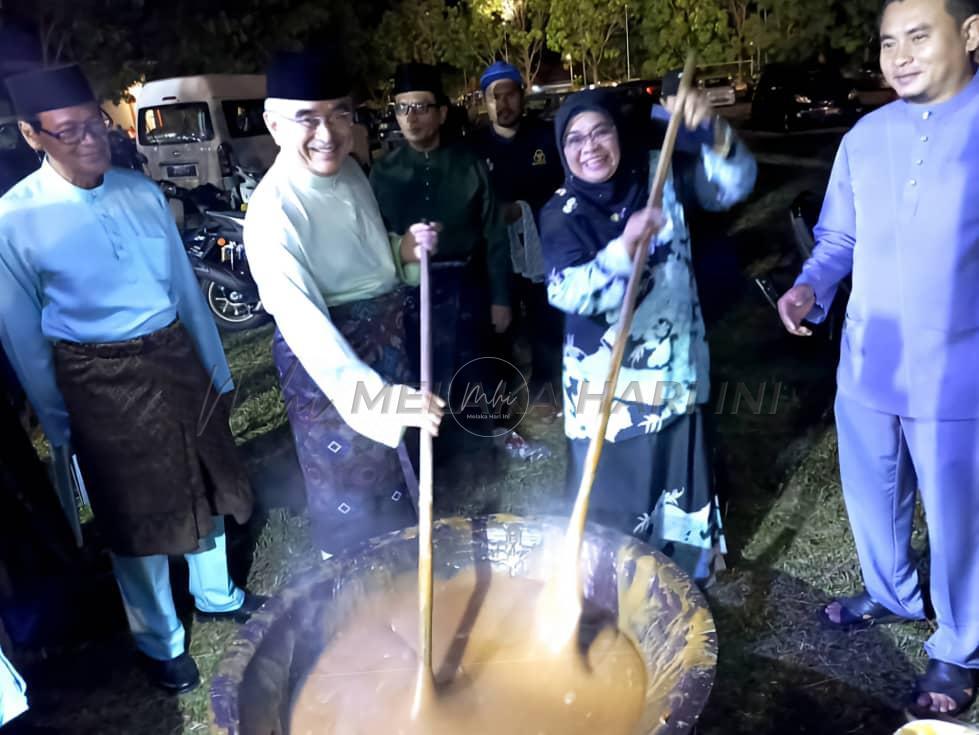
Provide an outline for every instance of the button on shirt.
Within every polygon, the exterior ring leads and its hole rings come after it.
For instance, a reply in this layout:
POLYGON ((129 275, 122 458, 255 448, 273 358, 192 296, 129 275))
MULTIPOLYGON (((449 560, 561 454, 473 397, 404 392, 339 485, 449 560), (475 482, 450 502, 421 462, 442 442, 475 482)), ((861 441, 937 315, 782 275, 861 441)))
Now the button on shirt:
POLYGON ((962 92, 945 102, 924 107, 899 100, 863 118, 845 137, 837 155, 816 234, 817 246, 797 282, 813 286, 818 308, 810 317, 818 321, 832 302, 838 282, 852 271, 853 287, 848 307, 838 380, 840 392, 879 411, 913 418, 949 420, 979 418, 979 383, 972 372, 979 352, 979 149, 979 80, 976 76, 962 92))
POLYGON ((404 145, 376 163, 372 169, 370 181, 382 216, 389 232, 403 235, 412 224, 425 220, 441 223, 436 261, 460 261, 478 257, 484 257, 492 304, 508 305, 511 268, 509 238, 485 165, 473 152, 459 144, 451 144, 423 153, 404 145))
POLYGON ((51 444, 64 445, 69 439, 68 417, 54 375, 51 342, 61 340, 84 343, 120 342, 143 336, 165 327, 179 317, 188 330, 205 367, 219 392, 232 390, 231 376, 216 327, 207 309, 178 232, 162 194, 150 180, 136 172, 114 168, 106 173, 100 186, 82 190, 67 181, 47 162, 0 198, 0 339, 51 444))

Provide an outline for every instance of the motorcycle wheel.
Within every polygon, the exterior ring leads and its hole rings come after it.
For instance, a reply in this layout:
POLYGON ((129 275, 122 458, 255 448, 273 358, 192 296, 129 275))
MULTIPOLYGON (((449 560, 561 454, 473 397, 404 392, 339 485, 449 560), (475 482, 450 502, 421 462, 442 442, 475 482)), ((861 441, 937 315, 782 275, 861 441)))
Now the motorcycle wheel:
POLYGON ((262 311, 256 310, 256 304, 244 301, 236 297, 236 293, 214 282, 208 281, 201 284, 207 305, 219 329, 226 332, 236 332, 245 331, 259 326, 269 321, 269 315, 262 311))

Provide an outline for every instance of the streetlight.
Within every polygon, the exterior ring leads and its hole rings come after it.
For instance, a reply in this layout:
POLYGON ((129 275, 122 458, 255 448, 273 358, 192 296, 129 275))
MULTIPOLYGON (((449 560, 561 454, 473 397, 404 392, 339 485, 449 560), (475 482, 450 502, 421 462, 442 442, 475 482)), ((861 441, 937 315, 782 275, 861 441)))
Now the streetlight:
POLYGON ((502 4, 502 12, 505 52, 505 58, 508 64, 509 62, 508 32, 509 24, 514 20, 516 13, 516 9, 514 0, 504 0, 502 4))
POLYGON ((569 67, 570 83, 573 87, 574 80, 574 76, 573 61, 572 57, 570 53, 567 53, 564 58, 568 63, 569 67))
POLYGON ((632 78, 631 71, 630 46, 629 41, 629 27, 628 4, 624 5, 625 21, 625 37, 626 45, 627 67, 627 81, 632 78))

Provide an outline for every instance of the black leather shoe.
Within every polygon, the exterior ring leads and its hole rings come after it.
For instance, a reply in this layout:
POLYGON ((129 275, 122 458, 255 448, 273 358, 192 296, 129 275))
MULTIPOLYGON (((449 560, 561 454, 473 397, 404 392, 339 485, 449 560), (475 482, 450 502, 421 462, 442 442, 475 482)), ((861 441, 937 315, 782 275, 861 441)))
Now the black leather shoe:
POLYGON ((145 657, 148 670, 153 683, 170 693, 180 694, 192 691, 200 685, 200 675, 197 665, 191 656, 186 652, 173 659, 164 661, 145 657))
POLYGON ((243 624, 248 621, 253 614, 258 611, 269 598, 265 596, 254 594, 246 591, 242 606, 236 610, 220 613, 203 612, 199 610, 195 610, 195 619, 200 622, 204 622, 218 620, 231 621, 237 624, 243 624))

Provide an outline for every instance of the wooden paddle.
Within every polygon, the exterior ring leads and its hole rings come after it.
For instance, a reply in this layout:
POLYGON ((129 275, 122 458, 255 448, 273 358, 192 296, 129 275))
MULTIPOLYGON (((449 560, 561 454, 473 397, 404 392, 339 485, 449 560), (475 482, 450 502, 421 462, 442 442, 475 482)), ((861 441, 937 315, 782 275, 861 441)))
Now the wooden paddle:
MULTIPOLYGON (((417 508, 419 517, 418 585, 419 637, 419 664, 412 715, 415 719, 428 701, 434 694, 434 678, 432 662, 433 553, 433 436, 423 428, 420 432, 418 494, 417 508)), ((429 252, 422 246, 420 254, 420 379, 422 392, 432 391, 431 302, 429 252)))
MULTIPOLYGON (((579 559, 591 493, 603 448, 621 365, 630 334, 638 293, 648 256, 647 244, 655 233, 650 227, 643 233, 634 257, 632 270, 622 305, 607 379, 600 409, 598 426, 590 442, 580 485, 565 537, 557 572, 542 594, 537 623, 540 637, 554 650, 562 648, 575 632, 582 608, 582 586, 579 573, 579 559)), ((671 116, 647 202, 648 207, 660 207, 682 118, 682 111, 695 71, 695 56, 692 51, 687 57, 676 102, 675 113, 671 116)))

